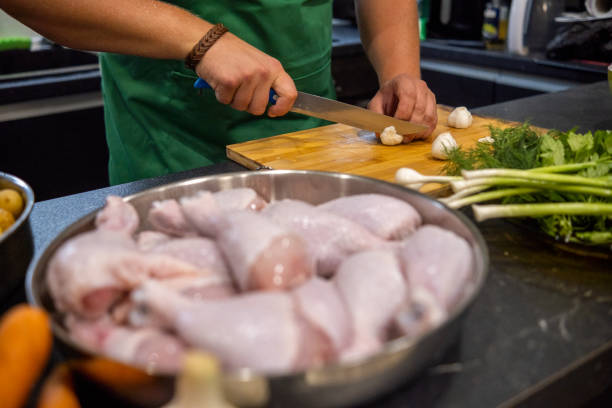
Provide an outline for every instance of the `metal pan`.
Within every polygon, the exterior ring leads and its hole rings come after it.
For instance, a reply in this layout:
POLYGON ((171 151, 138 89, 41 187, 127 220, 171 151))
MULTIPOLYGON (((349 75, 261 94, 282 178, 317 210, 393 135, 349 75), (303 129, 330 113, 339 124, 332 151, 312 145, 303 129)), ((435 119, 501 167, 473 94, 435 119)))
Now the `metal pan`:
MULTIPOLYGON (((419 211, 425 223, 438 225, 454 232, 467 240, 473 249, 473 280, 462 299, 443 324, 431 331, 416 338, 401 337, 388 342, 380 352, 362 361, 331 364, 285 375, 263 376, 246 369, 224 374, 224 386, 229 400, 240 406, 305 406, 314 407, 351 406, 377 397, 418 375, 421 370, 431 364, 456 340, 460 325, 468 307, 481 289, 486 278, 488 263, 488 251, 481 235, 475 226, 463 215, 424 195, 397 185, 373 179, 345 174, 310 171, 273 170, 267 171, 234 173, 195 178, 151 189, 125 198, 135 207, 143 221, 153 201, 184 196, 202 189, 214 191, 240 187, 251 187, 269 201, 287 198, 299 199, 316 204, 342 196, 366 193, 386 194, 407 201, 419 211)), ((48 293, 45 276, 48 262, 58 247, 70 237, 94 227, 95 211, 68 227, 53 240, 31 264, 27 274, 26 287, 29 302, 44 308, 53 315, 53 331, 64 351, 72 357, 100 358, 72 341, 62 324, 48 293)), ((149 373, 148 380, 143 386, 115 387, 114 391, 142 406, 158 405, 172 395, 172 378, 149 373)))

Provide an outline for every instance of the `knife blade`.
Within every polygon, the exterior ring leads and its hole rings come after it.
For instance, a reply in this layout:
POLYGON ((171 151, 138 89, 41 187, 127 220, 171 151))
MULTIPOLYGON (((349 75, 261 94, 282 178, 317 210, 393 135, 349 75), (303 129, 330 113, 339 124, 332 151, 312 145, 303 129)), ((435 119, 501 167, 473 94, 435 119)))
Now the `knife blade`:
MULTIPOLYGON (((326 120, 352 126, 360 129, 372 131, 380 133, 387 127, 394 126, 398 134, 405 135, 423 132, 428 129, 426 126, 395 118, 368 110, 360 107, 318 96, 298 91, 298 95, 291 110, 293 112, 326 120)), ((209 84, 199 77, 194 84, 194 88, 211 88, 209 84)), ((270 103, 274 104, 276 94, 271 88, 270 93, 270 103)))

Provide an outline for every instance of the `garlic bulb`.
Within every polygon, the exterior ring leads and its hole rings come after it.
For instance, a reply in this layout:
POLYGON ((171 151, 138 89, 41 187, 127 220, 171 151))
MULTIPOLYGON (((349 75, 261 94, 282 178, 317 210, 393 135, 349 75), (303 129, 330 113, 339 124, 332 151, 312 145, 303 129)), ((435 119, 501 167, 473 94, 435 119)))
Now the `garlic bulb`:
POLYGON ((438 135, 432 144, 432 154, 434 158, 444 160, 448 159, 447 151, 453 150, 459 147, 456 141, 453 137, 450 132, 445 132, 438 135))
POLYGON ((380 136, 380 139, 383 145, 396 145, 402 143, 403 139, 403 136, 398 134, 394 126, 389 126, 384 129, 380 136))
POLYGON ((468 128, 472 123, 472 116, 470 112, 469 112, 465 106, 455 108, 449 115, 448 118, 448 126, 456 128, 468 128))

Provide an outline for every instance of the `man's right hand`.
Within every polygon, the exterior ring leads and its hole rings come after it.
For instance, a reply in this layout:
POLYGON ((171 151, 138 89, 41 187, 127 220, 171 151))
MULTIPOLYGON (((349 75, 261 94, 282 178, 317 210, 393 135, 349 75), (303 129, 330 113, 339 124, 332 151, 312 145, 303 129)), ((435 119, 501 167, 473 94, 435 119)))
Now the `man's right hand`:
POLYGON ((275 104, 269 108, 268 113, 270 117, 281 116, 287 113, 292 106, 297 96, 297 90, 291 77, 287 74, 278 60, 268 55, 228 32, 224 35, 210 48, 196 67, 196 74, 208 82, 214 90, 218 101, 224 104, 228 104, 235 109, 257 115, 264 114, 268 105, 270 88, 274 89, 278 97, 275 104))

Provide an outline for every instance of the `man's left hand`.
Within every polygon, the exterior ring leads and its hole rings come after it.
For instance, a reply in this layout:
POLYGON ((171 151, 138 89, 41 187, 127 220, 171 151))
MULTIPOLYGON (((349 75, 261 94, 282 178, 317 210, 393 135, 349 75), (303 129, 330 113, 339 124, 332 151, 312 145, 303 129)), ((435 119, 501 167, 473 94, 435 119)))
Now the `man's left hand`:
POLYGON ((416 139, 427 139, 431 134, 435 128, 437 123, 437 108, 435 95, 421 79, 404 74, 400 74, 383 84, 379 90, 369 103, 367 108, 373 111, 397 118, 428 126, 428 129, 422 133, 418 134, 405 135, 403 143, 408 143, 416 139))

